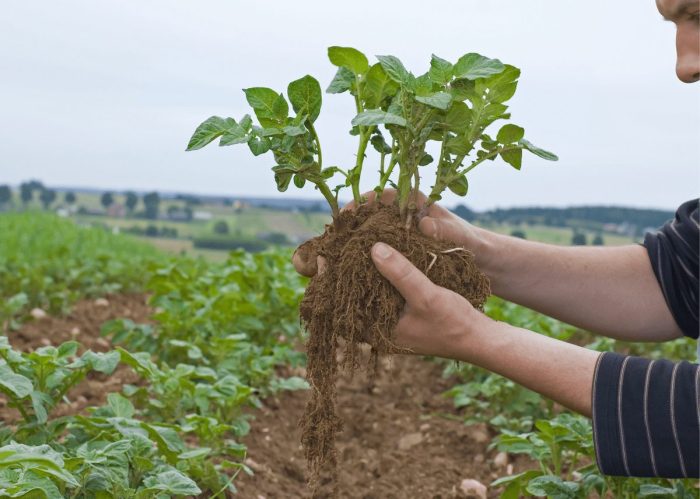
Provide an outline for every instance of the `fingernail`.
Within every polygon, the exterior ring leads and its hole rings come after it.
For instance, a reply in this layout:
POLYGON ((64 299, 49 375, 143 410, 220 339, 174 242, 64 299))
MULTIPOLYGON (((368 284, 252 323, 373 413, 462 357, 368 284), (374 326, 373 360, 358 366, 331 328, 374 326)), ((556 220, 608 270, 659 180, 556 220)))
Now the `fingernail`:
POLYGON ((389 257, 392 253, 392 249, 387 245, 383 243, 379 242, 373 246, 372 251, 374 256, 380 259, 385 259, 389 257))

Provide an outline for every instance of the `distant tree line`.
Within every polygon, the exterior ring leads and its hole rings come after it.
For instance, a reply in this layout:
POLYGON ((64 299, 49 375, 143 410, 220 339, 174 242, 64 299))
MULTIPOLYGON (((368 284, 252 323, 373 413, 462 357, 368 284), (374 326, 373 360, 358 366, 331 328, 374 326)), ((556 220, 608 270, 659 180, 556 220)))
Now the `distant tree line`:
POLYGON ((635 228, 639 236, 646 227, 659 227, 675 215, 672 211, 645 209, 628 208, 612 206, 586 206, 566 208, 549 208, 535 207, 500 209, 496 209, 483 212, 476 212, 463 205, 458 205, 453 211, 460 217, 471 222, 502 223, 517 225, 524 224, 538 224, 559 227, 573 227, 591 230, 600 230, 604 224, 612 224, 619 225, 626 224, 635 228))

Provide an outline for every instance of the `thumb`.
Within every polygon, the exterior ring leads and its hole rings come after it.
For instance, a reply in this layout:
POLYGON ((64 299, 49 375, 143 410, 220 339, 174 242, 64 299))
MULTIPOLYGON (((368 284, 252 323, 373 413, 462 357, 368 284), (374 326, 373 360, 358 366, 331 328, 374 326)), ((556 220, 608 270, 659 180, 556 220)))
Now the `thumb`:
POLYGON ((371 255, 377 269, 401 294, 409 305, 418 306, 424 306, 430 302, 430 297, 435 286, 427 277, 399 252, 384 243, 378 242, 372 248, 371 255))
POLYGON ((424 234, 435 239, 443 241, 450 241, 456 243, 462 239, 464 234, 463 230, 451 221, 428 216, 424 216, 419 222, 419 230, 424 234))

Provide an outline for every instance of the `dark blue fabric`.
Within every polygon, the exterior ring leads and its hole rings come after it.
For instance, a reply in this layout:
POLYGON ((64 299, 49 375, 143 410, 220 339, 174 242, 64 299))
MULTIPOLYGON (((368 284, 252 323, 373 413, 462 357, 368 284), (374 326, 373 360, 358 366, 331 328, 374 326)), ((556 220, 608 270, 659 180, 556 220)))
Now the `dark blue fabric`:
POLYGON ((700 416, 698 402, 698 365, 685 362, 676 363, 666 360, 651 360, 608 352, 601 355, 596 370, 593 389, 593 408, 594 440, 599 469, 606 475, 647 477, 656 476, 668 478, 700 478, 700 416))
POLYGON ((647 233, 643 242, 651 261, 652 267, 673 317, 684 335, 697 339, 700 331, 699 319, 700 273, 699 263, 700 255, 700 229, 699 200, 695 199, 682 204, 678 209, 674 218, 654 233, 647 233))

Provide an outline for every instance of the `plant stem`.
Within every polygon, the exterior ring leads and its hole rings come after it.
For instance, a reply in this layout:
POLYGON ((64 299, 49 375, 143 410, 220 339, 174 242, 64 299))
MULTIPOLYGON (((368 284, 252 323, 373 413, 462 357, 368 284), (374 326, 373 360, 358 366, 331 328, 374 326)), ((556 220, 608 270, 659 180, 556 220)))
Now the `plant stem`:
POLYGON ((359 205, 361 203, 360 182, 361 173, 365 154, 371 133, 374 127, 370 127, 368 130, 360 132, 360 142, 358 147, 355 167, 351 171, 351 182, 354 202, 359 205))
POLYGON ((328 186, 322 181, 318 181, 320 182, 315 182, 316 187, 317 187, 329 204, 331 208, 333 218, 336 219, 339 214, 339 209, 337 200, 330 190, 328 186))
POLYGON ((380 179, 380 182, 376 190, 379 196, 381 196, 386 184, 390 177, 396 164, 398 163, 398 159, 396 156, 392 156, 389 164, 386 170, 380 179))

